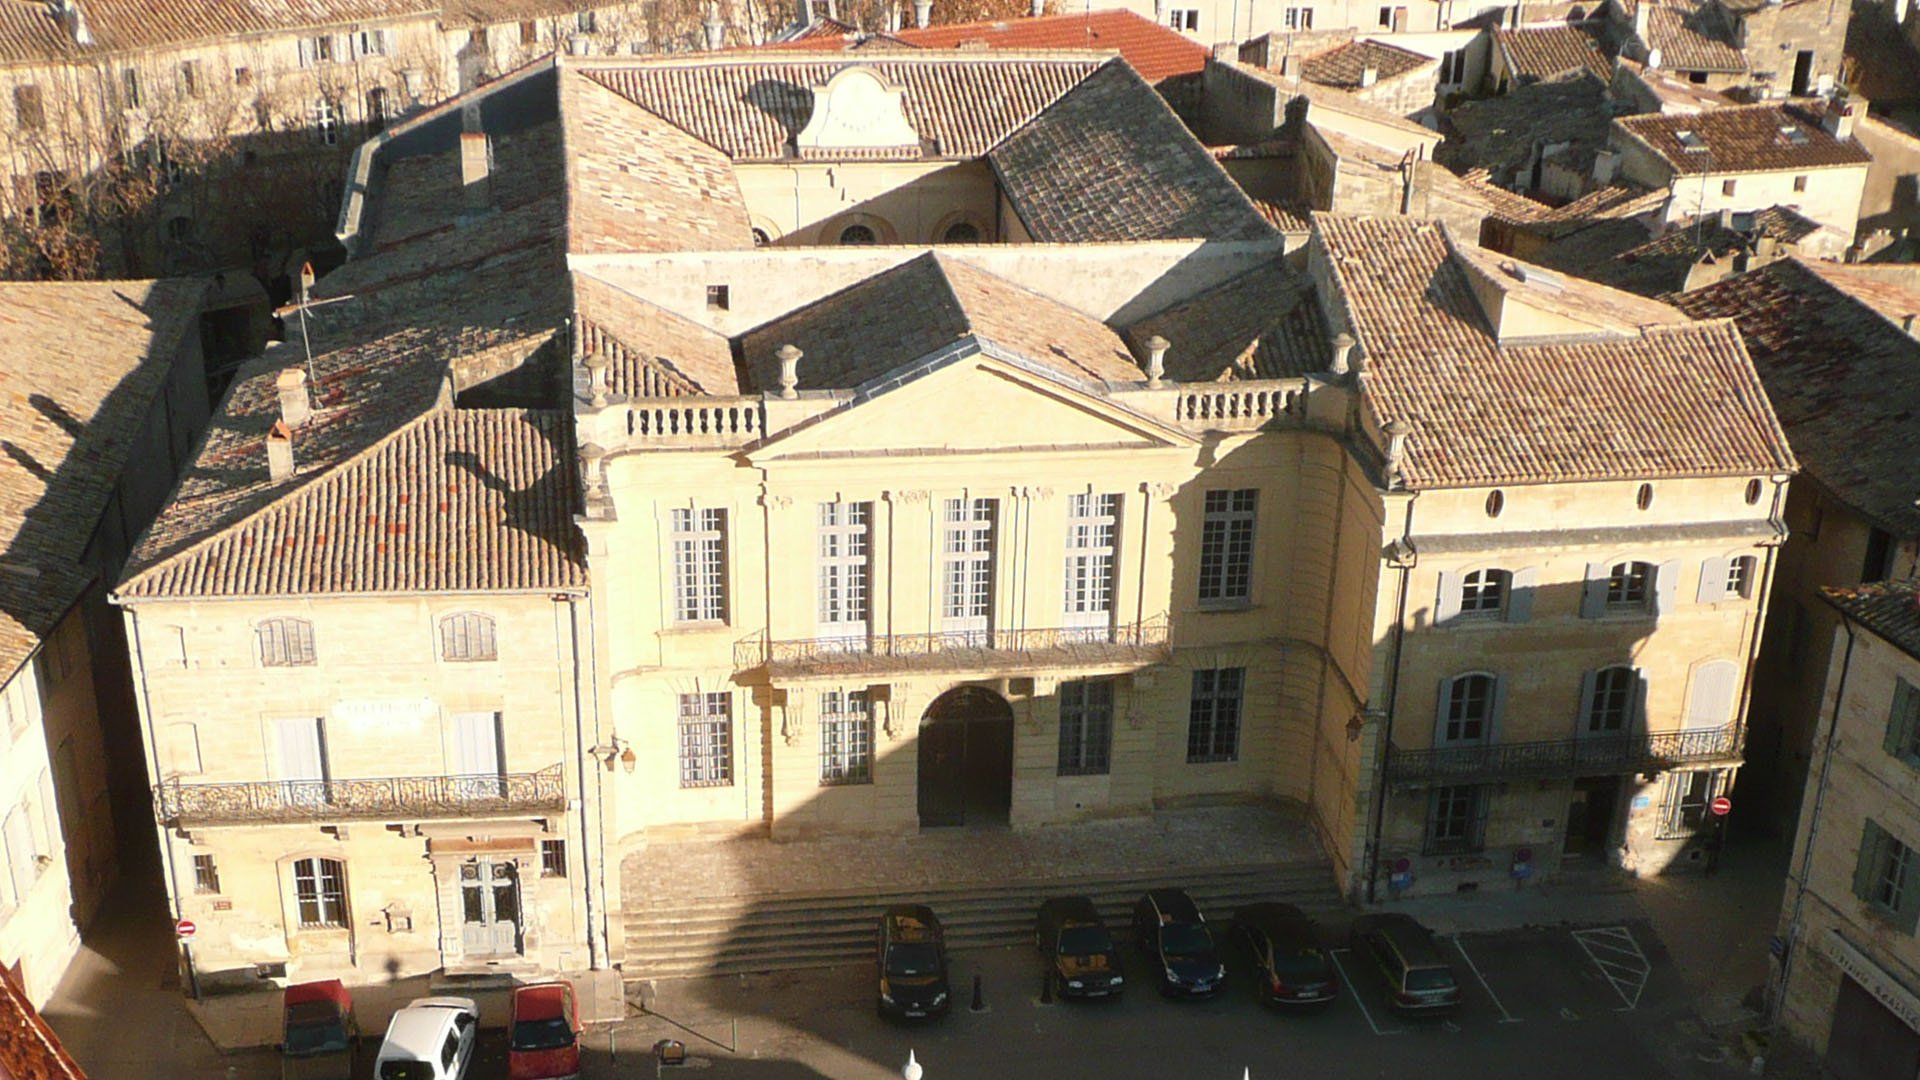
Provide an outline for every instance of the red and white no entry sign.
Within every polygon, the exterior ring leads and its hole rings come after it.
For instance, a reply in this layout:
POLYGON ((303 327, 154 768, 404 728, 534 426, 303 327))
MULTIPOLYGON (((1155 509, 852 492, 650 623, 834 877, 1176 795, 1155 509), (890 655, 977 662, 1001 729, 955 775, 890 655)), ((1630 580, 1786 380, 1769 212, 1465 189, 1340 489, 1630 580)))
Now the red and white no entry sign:
POLYGON ((1732 808, 1731 799, 1725 796, 1719 796, 1714 799, 1710 805, 1711 813, 1717 816, 1725 816, 1729 814, 1732 808))
POLYGON ((175 929, 177 937, 183 941, 191 940, 197 932, 197 926, 193 921, 183 918, 176 922, 175 929))

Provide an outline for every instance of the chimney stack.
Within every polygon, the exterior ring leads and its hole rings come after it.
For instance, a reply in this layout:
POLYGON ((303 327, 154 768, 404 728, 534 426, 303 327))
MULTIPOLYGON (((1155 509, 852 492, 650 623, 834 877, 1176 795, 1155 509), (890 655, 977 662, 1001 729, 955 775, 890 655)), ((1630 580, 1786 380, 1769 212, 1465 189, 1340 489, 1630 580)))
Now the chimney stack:
POLYGON ((918 28, 924 29, 930 26, 932 0, 915 0, 914 7, 916 24, 918 28))
POLYGON ((1149 353, 1147 371, 1149 388, 1157 388, 1161 385, 1165 370, 1165 356, 1171 344, 1162 336, 1156 334, 1149 337, 1144 343, 1149 353))
POLYGON ((1836 139, 1844 141, 1853 137, 1855 109, 1844 93, 1833 96, 1827 104, 1822 117, 1822 127, 1836 139))
POLYGON ((1376 66, 1369 64, 1362 68, 1359 86, 1364 89, 1374 86, 1377 82, 1379 72, 1376 66))
POLYGON ((490 178, 491 153, 487 135, 479 131, 463 131, 460 138, 460 165, 465 209, 471 213, 488 209, 491 205, 490 178))
MULTIPOLYGON (((1650 0, 1637 0, 1636 6, 1633 17, 1633 31, 1643 44, 1647 43, 1650 32, 1650 23, 1651 13, 1650 0)), ((1649 62, 1649 66, 1656 66, 1649 62)))
POLYGON ((277 482, 285 479, 293 474, 295 467, 292 442, 292 432, 284 421, 275 421, 266 438, 266 447, 270 479, 277 482))
POLYGON ((1030 11, 1032 17, 1038 18, 1044 16, 1046 0, 1031 0, 1030 11))
POLYGON ((280 408, 280 421, 290 429, 298 428, 310 418, 312 410, 305 371, 297 366, 283 371, 277 376, 275 384, 280 408))
POLYGON ((804 28, 812 26, 814 17, 812 6, 812 0, 800 0, 799 7, 799 25, 804 28))
POLYGON ((780 347, 776 354, 780 363, 780 398, 790 400, 797 397, 797 369, 804 352, 790 343, 780 347))
POLYGON ((1349 370, 1349 355, 1357 342, 1351 334, 1342 331, 1332 342, 1333 350, 1330 372, 1335 375, 1346 375, 1349 370))
POLYGON ((726 24, 719 14, 717 8, 711 8, 702 25, 707 49, 713 51, 721 49, 724 43, 726 24))

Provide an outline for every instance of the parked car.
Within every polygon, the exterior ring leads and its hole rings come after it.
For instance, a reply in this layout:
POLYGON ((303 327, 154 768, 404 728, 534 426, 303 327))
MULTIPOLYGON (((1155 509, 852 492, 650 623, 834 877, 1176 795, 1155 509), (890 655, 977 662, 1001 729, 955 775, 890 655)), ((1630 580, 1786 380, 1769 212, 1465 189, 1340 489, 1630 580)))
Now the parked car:
POLYGON ((1256 973, 1256 989, 1263 1001, 1276 1006, 1312 1006, 1329 1004, 1337 995, 1338 981, 1315 924, 1295 906, 1279 903, 1256 903, 1236 910, 1229 934, 1245 951, 1256 973))
POLYGON ((1093 902, 1085 896, 1048 898, 1041 904, 1036 921, 1035 944, 1047 956, 1047 976, 1062 997, 1105 997, 1121 994, 1124 989, 1124 976, 1118 951, 1093 902))
POLYGON ((898 905, 888 908, 879 919, 877 960, 878 978, 878 1011, 882 1014, 916 1019, 944 1015, 951 1006, 947 959, 942 928, 932 909, 924 905, 898 905))
POLYGON ((288 985, 283 994, 284 1022, 282 1040, 277 1049, 282 1053, 282 1080, 352 1080, 354 1059, 360 1036, 349 992, 339 979, 288 985))
POLYGON ((573 985, 564 979, 515 987, 511 1004, 508 1061, 509 1080, 576 1080, 580 1072, 580 1028, 577 999, 573 985))
POLYGON ((1458 1007, 1461 989, 1450 966, 1444 959, 1431 932, 1412 917, 1401 913, 1377 913, 1360 916, 1353 921, 1350 936, 1353 952, 1369 958, 1386 980, 1391 1006, 1403 1013, 1439 1013, 1458 1007))
POLYGON ((393 1014, 375 1063, 375 1080, 459 1080, 466 1076, 473 1056, 478 1026, 479 1010, 474 1000, 457 997, 430 997, 415 1000, 393 1014))
POLYGON ((1190 896, 1184 890, 1168 888, 1148 891, 1135 905, 1133 929, 1137 945, 1155 959, 1160 971, 1159 984, 1162 994, 1187 997, 1211 995, 1219 990, 1226 973, 1209 927, 1190 896))

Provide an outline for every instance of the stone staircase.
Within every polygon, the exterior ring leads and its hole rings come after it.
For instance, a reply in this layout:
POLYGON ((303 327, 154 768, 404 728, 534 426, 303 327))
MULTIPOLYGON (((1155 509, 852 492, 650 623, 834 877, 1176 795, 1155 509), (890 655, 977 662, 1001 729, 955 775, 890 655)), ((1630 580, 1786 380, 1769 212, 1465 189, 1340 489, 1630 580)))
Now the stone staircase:
POLYGON ((1326 921, 1344 910, 1329 862, 1319 860, 1080 875, 1009 882, 957 883, 891 891, 876 888, 767 894, 751 900, 673 897, 626 912, 624 976, 629 980, 737 974, 844 964, 872 958, 878 914, 891 903, 930 903, 945 925, 951 949, 1007 946, 1031 941, 1038 904, 1046 896, 1082 894, 1092 897, 1117 937, 1128 940, 1132 904, 1150 887, 1185 887, 1209 919, 1223 925, 1237 906, 1258 901, 1289 902, 1326 921))

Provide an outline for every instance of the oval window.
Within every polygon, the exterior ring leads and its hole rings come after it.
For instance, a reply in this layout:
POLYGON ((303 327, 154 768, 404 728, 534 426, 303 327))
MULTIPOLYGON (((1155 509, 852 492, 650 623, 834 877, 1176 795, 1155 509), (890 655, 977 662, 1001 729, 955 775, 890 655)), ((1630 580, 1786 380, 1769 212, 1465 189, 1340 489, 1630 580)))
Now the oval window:
POLYGON ((1487 496, 1485 507, 1486 514, 1491 518, 1498 518, 1504 509, 1504 496, 1501 490, 1496 489, 1487 496))
POLYGON ((1745 490, 1745 501, 1747 505, 1757 505, 1763 490, 1762 480, 1756 478, 1749 481, 1745 490))
POLYGON ((1641 510, 1646 510, 1651 506, 1653 499, 1653 489, 1651 483, 1644 483, 1639 487, 1636 499, 1636 506, 1641 510))

